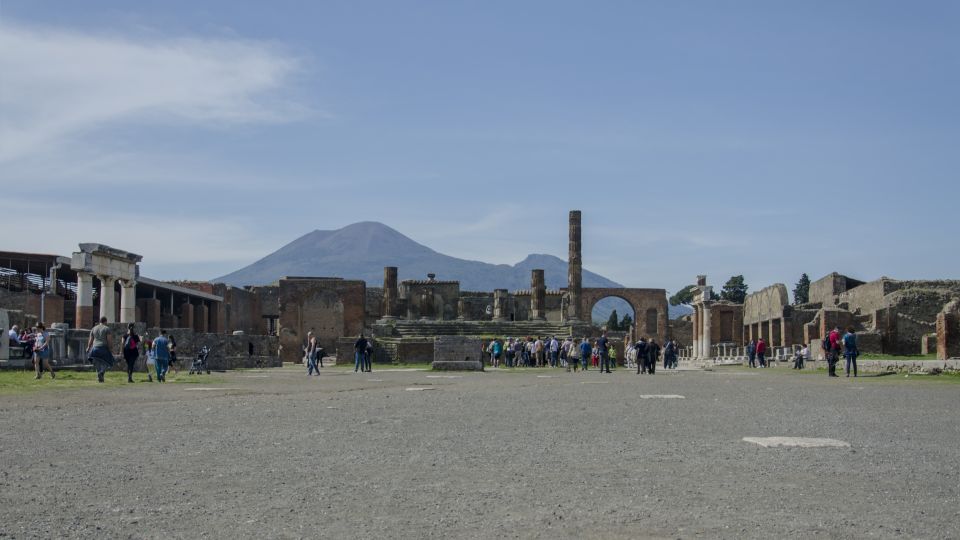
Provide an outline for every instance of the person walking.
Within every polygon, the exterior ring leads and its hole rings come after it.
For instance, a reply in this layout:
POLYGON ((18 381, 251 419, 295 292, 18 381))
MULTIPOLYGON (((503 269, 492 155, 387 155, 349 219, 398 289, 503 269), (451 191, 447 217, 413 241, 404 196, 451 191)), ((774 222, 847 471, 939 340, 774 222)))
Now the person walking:
POLYGON ((319 369, 317 366, 317 347, 316 338, 311 330, 307 335, 307 342, 305 354, 306 354, 308 371, 307 375, 310 376, 315 373, 318 377, 320 374, 319 369))
POLYGON ((600 369, 602 373, 611 373, 609 362, 609 342, 607 338, 607 333, 603 332, 601 336, 597 341, 597 351, 600 362, 600 369))
POLYGON ((767 363, 765 359, 765 355, 767 346, 763 338, 762 337, 758 339, 755 348, 755 353, 760 366, 760 367, 765 368, 767 367, 767 363))
POLYGON ((588 363, 592 355, 592 348, 588 339, 589 338, 584 337, 580 345, 580 350, 581 366, 583 371, 588 371, 588 363))
POLYGON ((573 339, 569 337, 565 344, 567 347, 566 359, 567 363, 566 368, 567 372, 577 372, 579 365, 579 347, 573 339))
POLYGON ((94 363, 97 373, 98 382, 103 384, 106 371, 113 367, 115 360, 112 354, 112 332, 109 326, 107 326, 107 317, 100 317, 100 323, 93 328, 90 332, 87 345, 88 353, 88 360, 94 363))
POLYGON ((654 338, 651 338, 647 345, 648 368, 651 375, 655 374, 656 366, 659 360, 661 349, 654 338))
POLYGON ((857 358, 859 354, 857 343, 857 337, 852 326, 848 326, 845 333, 842 338, 843 352, 846 362, 846 377, 850 377, 851 365, 852 364, 854 378, 857 377, 857 358))
POLYGON ((146 363, 146 369, 148 376, 148 382, 153 382, 153 372, 156 368, 156 353, 153 347, 153 342, 145 335, 144 344, 145 354, 147 358, 146 363))
POLYGON ((171 358, 170 348, 171 342, 166 330, 161 329, 160 334, 153 342, 153 348, 155 355, 155 366, 158 383, 164 383, 171 358))
POLYGON ((355 343, 355 373, 365 366, 364 354, 365 354, 367 346, 367 341, 361 332, 358 339, 355 343))
POLYGON ((135 370, 135 366, 140 354, 140 338, 135 332, 135 324, 129 323, 127 329, 127 334, 124 336, 122 344, 122 354, 127 365, 128 383, 134 383, 132 376, 135 370))
MULTIPOLYGON (((176 376, 179 374, 178 367, 177 346, 177 343, 174 335, 170 333, 167 337, 169 341, 169 364, 167 370, 168 372, 171 368, 176 376)), ((165 373, 163 383, 165 381, 166 374, 165 373)))
POLYGON ((746 348, 748 359, 748 366, 751 368, 756 368, 756 349, 757 345, 755 341, 751 339, 746 348))
POLYGON ((55 373, 50 362, 51 350, 49 340, 49 332, 46 331, 44 323, 41 322, 36 325, 36 333, 34 334, 33 357, 33 361, 36 373, 36 379, 41 379, 45 366, 50 372, 51 378, 55 379, 55 373))
POLYGON ((634 347, 636 352, 637 374, 646 374, 648 366, 647 361, 647 343, 644 337, 640 337, 634 347))

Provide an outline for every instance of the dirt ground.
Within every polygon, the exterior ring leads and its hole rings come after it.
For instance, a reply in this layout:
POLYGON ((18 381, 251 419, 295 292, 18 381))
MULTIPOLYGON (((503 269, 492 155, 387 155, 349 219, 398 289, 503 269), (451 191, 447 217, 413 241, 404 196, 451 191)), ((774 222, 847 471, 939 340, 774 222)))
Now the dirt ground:
POLYGON ((0 396, 0 538, 109 537, 152 538, 719 538, 850 537, 960 538, 960 384, 894 376, 828 380, 824 375, 732 368, 639 376, 622 369, 611 375, 545 369, 521 372, 441 373, 379 369, 368 375, 330 367, 319 377, 306 377, 299 368, 222 373, 206 383, 55 389, 0 396), (742 438, 770 436, 823 437, 850 443, 846 448, 763 448, 742 438))

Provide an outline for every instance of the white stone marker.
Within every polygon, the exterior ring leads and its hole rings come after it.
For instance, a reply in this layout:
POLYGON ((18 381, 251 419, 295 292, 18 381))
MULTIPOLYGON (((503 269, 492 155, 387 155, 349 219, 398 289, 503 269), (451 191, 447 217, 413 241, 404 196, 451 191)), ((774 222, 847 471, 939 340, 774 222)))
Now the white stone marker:
POLYGON ((766 448, 783 446, 788 447, 814 448, 827 447, 841 448, 850 447, 849 443, 835 439, 823 438, 791 437, 744 437, 743 441, 757 444, 766 448))
POLYGON ((430 387, 409 387, 404 389, 407 391, 419 391, 430 390, 434 390, 434 388, 430 387))
POLYGON ((685 399, 685 397, 681 395, 640 395, 639 397, 642 399, 685 399))

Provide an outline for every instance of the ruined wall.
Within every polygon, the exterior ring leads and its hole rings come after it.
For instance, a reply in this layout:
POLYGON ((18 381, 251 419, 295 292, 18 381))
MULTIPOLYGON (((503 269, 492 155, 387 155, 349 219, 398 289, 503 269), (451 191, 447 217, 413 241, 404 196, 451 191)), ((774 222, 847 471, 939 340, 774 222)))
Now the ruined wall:
POLYGON ((459 281, 404 280, 400 283, 399 290, 400 298, 404 300, 407 308, 406 316, 413 319, 422 318, 429 318, 439 320, 454 320, 457 316, 457 308, 460 295, 459 281))
POLYGON ((809 302, 814 303, 821 303, 825 306, 829 307, 834 305, 834 296, 847 291, 864 284, 865 283, 834 272, 811 283, 809 291, 809 302))
POLYGON ((780 282, 750 294, 746 296, 743 306, 743 324, 753 324, 783 317, 785 307, 789 306, 789 299, 786 286, 780 282))
POLYGON ((365 293, 365 321, 367 325, 371 325, 377 320, 383 317, 383 307, 384 291, 382 287, 367 287, 365 293))
MULTIPOLYGON (((21 311, 29 315, 40 318, 41 308, 41 295, 26 291, 11 291, 4 289, 0 289, 0 309, 21 311)), ((57 322, 64 322, 64 298, 58 295, 46 294, 44 298, 44 321, 47 325, 57 322)))
POLYGON ((936 323, 937 347, 937 359, 944 360, 951 358, 960 358, 960 301, 953 301, 946 305, 938 315, 936 323))
POLYGON ((284 361, 297 362, 302 358, 302 347, 306 340, 307 333, 312 330, 323 347, 329 351, 336 350, 337 339, 343 336, 358 336, 364 328, 366 299, 364 282, 359 280, 345 280, 337 278, 284 278, 279 281, 279 314, 281 355, 284 361))
POLYGON ((715 344, 724 343, 732 343, 739 346, 743 344, 743 314, 744 306, 742 305, 724 302, 718 302, 710 305, 710 310, 711 342, 715 344))
POLYGON ((488 293, 480 292, 460 292, 460 298, 463 302, 465 311, 465 320, 492 320, 493 314, 494 297, 492 292, 488 293), (490 309, 489 314, 487 310, 488 305, 490 309))
POLYGON ((686 347, 692 345, 692 339, 693 323, 689 315, 669 321, 670 329, 670 338, 676 340, 681 347, 686 347))

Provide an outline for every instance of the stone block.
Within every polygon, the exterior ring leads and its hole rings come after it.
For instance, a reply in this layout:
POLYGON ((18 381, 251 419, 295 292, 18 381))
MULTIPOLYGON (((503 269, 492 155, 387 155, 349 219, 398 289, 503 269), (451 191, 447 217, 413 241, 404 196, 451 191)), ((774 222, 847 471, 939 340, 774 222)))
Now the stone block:
POLYGON ((483 370, 482 359, 482 341, 477 338, 458 336, 438 336, 434 342, 434 355, 432 368, 442 370, 483 370))

